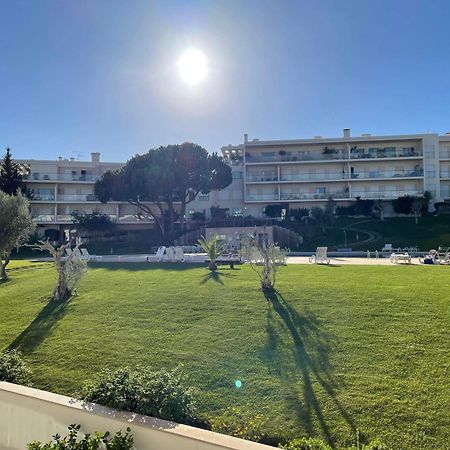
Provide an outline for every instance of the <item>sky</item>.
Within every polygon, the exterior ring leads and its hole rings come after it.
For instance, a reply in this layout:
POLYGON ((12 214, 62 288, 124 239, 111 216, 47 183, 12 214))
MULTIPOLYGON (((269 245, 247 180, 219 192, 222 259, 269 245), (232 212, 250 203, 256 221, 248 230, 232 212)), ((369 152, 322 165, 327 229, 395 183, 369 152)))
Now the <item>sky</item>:
POLYGON ((219 151, 222 145, 242 143, 244 132, 251 138, 270 139, 308 138, 318 135, 330 137, 341 136, 343 128, 351 128, 352 134, 397 134, 450 131, 450 3, 446 0, 277 0, 165 1, 87 0, 0 0, 0 149, 10 147, 15 158, 55 159, 59 156, 89 159, 92 151, 102 152, 102 161, 124 161, 134 155, 162 145, 191 141, 202 145, 209 151, 219 151), (192 47, 202 50, 208 60, 210 70, 204 81, 195 86, 187 85, 179 75, 176 63, 183 51, 192 47))

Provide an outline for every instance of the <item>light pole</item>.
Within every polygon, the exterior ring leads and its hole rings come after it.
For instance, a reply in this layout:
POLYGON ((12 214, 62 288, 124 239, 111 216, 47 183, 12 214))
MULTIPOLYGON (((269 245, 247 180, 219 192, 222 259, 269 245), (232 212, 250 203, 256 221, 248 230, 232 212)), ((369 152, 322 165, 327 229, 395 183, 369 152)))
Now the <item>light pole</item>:
POLYGON ((347 237, 346 230, 347 229, 343 228, 344 236, 344 247, 347 248, 347 237))

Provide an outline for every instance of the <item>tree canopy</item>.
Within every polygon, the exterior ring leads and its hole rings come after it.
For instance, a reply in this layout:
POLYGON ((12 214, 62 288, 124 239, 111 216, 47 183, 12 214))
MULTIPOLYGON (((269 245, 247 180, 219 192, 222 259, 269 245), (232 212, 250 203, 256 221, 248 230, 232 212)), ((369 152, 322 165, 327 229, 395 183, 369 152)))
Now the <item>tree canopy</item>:
POLYGON ((121 170, 106 172, 101 179, 96 182, 95 193, 101 202, 116 201, 127 201, 136 206, 147 216, 154 219, 164 236, 167 230, 174 231, 175 203, 179 203, 180 219, 184 219, 187 204, 196 198, 199 192, 207 194, 211 191, 223 189, 232 182, 231 169, 218 154, 210 154, 201 146, 191 143, 168 145, 153 149, 142 155, 137 155, 128 161, 121 170))
POLYGON ((10 195, 15 195, 19 191, 29 198, 32 198, 32 190, 27 188, 24 181, 24 177, 29 173, 29 169, 27 166, 16 163, 12 157, 11 151, 8 147, 4 157, 0 164, 0 191, 10 195))
POLYGON ((35 224, 32 219, 29 209, 29 203, 25 196, 19 192, 15 195, 9 195, 0 191, 0 279, 7 279, 6 267, 9 262, 12 250, 19 247, 25 243, 29 236, 35 230, 35 224))

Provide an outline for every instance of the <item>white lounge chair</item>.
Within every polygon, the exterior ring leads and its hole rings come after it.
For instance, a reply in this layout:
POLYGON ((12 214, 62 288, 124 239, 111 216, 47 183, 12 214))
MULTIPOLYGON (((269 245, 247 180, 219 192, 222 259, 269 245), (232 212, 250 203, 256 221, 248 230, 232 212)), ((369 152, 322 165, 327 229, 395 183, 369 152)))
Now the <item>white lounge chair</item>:
POLYGON ((392 253, 390 257, 390 261, 395 264, 402 262, 409 264, 411 263, 411 256, 407 253, 392 253))
POLYGON ((321 264, 330 264, 330 260, 327 255, 327 247, 317 247, 316 252, 316 253, 309 257, 309 261, 310 263, 321 264))
POLYGON ((182 247, 178 246, 176 247, 174 247, 174 260, 177 262, 184 262, 185 258, 184 252, 182 247))
POLYGON ((93 255, 90 254, 86 248, 82 248, 80 249, 81 253, 81 258, 87 261, 93 260, 97 260, 98 258, 97 256, 93 255))
POLYGON ((66 248, 65 251, 68 257, 70 257, 72 254, 72 249, 70 248, 66 248))
POLYGON ((160 246, 162 247, 159 247, 155 255, 148 255, 146 259, 147 259, 148 262, 161 262, 163 259, 166 251, 166 247, 164 246, 160 246))

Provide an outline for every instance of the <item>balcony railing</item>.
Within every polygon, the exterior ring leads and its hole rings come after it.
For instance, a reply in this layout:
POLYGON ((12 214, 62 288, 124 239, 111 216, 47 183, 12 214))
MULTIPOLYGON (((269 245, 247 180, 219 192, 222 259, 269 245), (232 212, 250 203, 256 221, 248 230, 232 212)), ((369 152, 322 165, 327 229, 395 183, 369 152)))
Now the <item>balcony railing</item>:
POLYGON ((315 193, 306 192, 302 193, 293 193, 281 192, 279 198, 278 195, 262 194, 247 194, 247 201, 275 201, 320 200, 326 200, 330 198, 337 199, 355 199, 359 197, 363 199, 395 199, 404 196, 419 196, 423 195, 423 191, 413 190, 391 190, 389 191, 379 191, 375 192, 357 191, 353 191, 351 195, 346 191, 338 191, 315 193))
POLYGON ((89 201, 87 202, 93 201, 97 201, 95 194, 85 194, 81 195, 75 194, 58 194, 57 199, 59 201, 89 201))
POLYGON ((450 150, 440 150, 439 155, 440 159, 450 159, 450 150))
POLYGON ((373 171, 366 171, 358 173, 351 173, 351 179, 360 179, 383 178, 390 178, 413 177, 423 177, 423 169, 419 169, 409 170, 395 170, 373 171))
POLYGON ((350 153, 350 157, 346 150, 330 150, 326 152, 319 152, 303 153, 287 155, 282 155, 278 154, 271 156, 253 155, 247 152, 245 159, 247 163, 274 163, 285 162, 308 161, 322 161, 371 159, 396 158, 419 158, 423 156, 423 152, 412 148, 410 149, 399 149, 401 148, 393 150, 389 149, 379 149, 375 151, 359 151, 357 150, 350 153))
POLYGON ((247 181, 250 182, 269 182, 278 181, 278 177, 276 173, 271 174, 261 173, 247 173, 247 181))
POLYGON ((55 201, 55 196, 52 194, 41 194, 37 192, 34 192, 33 194, 32 201, 55 201))
POLYGON ((24 178, 28 181, 70 181, 79 182, 77 181, 86 182, 94 182, 100 178, 100 176, 87 174, 64 174, 46 173, 42 173, 33 172, 24 178))
POLYGON ((443 178, 450 178, 450 170, 441 170, 440 173, 440 177, 443 178))

